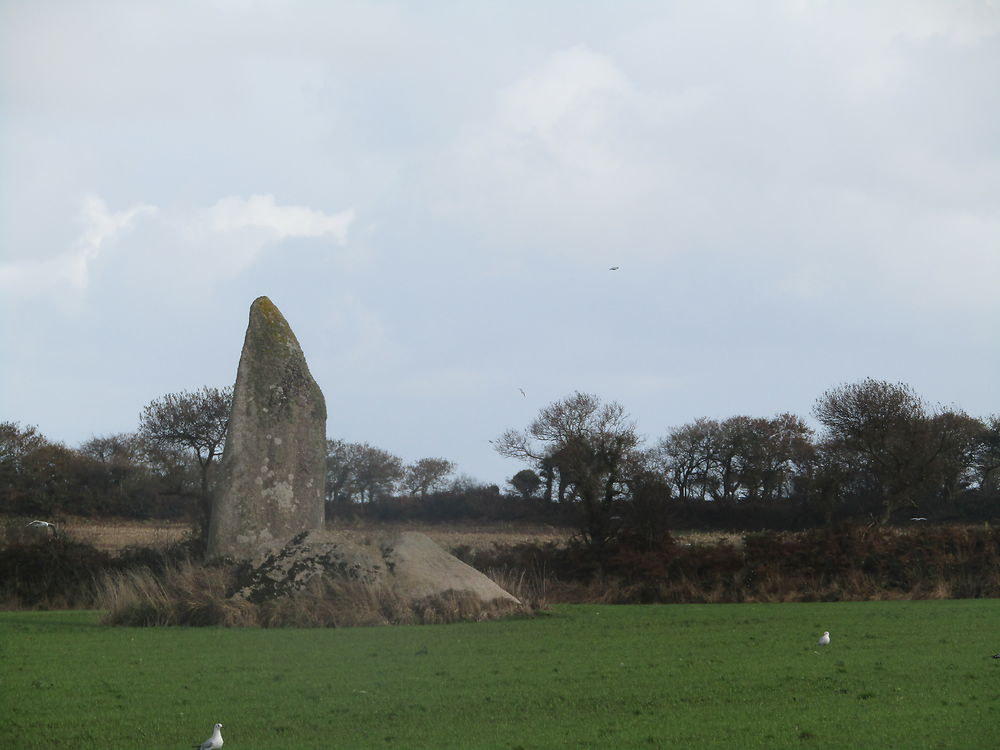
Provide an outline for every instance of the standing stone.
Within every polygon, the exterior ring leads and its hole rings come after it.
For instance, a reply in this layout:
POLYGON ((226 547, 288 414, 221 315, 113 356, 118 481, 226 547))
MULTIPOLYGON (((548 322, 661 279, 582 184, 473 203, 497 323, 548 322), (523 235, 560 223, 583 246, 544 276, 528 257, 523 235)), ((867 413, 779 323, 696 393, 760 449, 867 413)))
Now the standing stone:
POLYGON ((323 394, 309 372, 301 347, 280 310, 266 297, 258 297, 251 306, 247 331, 238 369, 227 436, 209 527, 207 557, 249 560, 269 549, 280 547, 298 533, 323 527, 324 501, 326 408, 323 394))

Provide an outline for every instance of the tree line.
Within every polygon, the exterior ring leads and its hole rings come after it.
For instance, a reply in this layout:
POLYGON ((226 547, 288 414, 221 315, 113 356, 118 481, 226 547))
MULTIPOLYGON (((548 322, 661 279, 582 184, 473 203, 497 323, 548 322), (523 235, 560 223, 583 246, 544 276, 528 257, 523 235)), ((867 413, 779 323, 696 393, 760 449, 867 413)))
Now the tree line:
MULTIPOLYGON (((1000 417, 975 418, 956 408, 932 407, 906 384, 869 379, 829 389, 815 402, 812 413, 821 429, 816 431, 799 416, 701 418, 674 428, 647 446, 623 405, 579 392, 546 406, 526 429, 510 429, 494 441, 495 450, 524 464, 509 480, 506 493, 456 473, 454 462, 432 456, 409 463, 375 446, 335 439, 327 440, 326 497, 329 514, 389 508, 394 503, 439 503, 450 512, 521 498, 541 509, 556 507, 575 523, 586 543, 598 551, 626 527, 651 535, 668 526, 801 527, 851 520, 883 524, 913 518, 985 519, 1000 511, 1000 417), (454 500, 463 493, 477 496, 475 505, 454 500)), ((189 518, 202 530, 207 523, 214 473, 225 444, 233 389, 207 387, 156 398, 142 410, 136 432, 92 438, 75 449, 48 440, 33 427, 0 422, 0 512, 10 514, 189 518)))
MULTIPOLYGON (((133 518, 188 518, 204 533, 210 514, 214 474, 224 449, 232 401, 232 388, 204 387, 198 390, 172 393, 154 400, 143 408, 136 431, 92 438, 74 449, 48 439, 35 428, 10 421, 0 423, 0 513, 43 517, 61 513, 85 516, 115 516, 133 518)), ((372 445, 331 439, 327 441, 326 498, 328 505, 368 504, 404 493, 420 498, 445 489, 465 490, 477 484, 467 476, 454 476, 456 464, 443 458, 426 457, 411 463, 372 445)))
POLYGON ((822 428, 815 432, 802 418, 788 413, 768 418, 737 416, 722 420, 702 418, 675 428, 649 447, 644 446, 633 422, 619 403, 602 404, 597 395, 578 393, 545 407, 526 429, 506 431, 494 444, 499 454, 528 462, 529 466, 510 480, 523 492, 541 492, 549 501, 576 503, 580 509, 580 529, 587 544, 599 552, 624 525, 647 531, 661 527, 664 517, 677 519, 679 507, 711 507, 714 512, 780 509, 785 515, 798 514, 801 526, 849 520, 886 524, 892 521, 938 518, 988 518, 1000 511, 1000 417, 975 418, 956 408, 932 407, 907 384, 868 379, 827 390, 814 404, 813 415, 822 428))

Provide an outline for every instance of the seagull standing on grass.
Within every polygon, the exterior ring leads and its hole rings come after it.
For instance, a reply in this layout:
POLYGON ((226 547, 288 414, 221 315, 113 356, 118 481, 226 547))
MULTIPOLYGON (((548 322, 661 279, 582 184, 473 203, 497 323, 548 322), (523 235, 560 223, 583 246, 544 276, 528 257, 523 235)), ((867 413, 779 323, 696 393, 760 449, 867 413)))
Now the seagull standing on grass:
POLYGON ((824 646, 830 644, 830 633, 827 631, 823 633, 818 642, 819 644, 824 646))
POLYGON ((213 728, 213 732, 211 737, 199 745, 194 747, 200 750, 218 750, 223 747, 224 742, 221 733, 223 726, 221 723, 216 723, 213 728))

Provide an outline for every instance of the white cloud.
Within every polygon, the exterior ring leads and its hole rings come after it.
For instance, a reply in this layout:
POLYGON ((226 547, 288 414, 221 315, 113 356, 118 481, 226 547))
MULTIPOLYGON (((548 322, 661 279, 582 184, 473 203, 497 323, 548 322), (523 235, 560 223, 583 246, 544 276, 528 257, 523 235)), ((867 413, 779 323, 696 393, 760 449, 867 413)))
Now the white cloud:
POLYGON ((115 241, 121 233, 132 226, 139 217, 156 215, 157 210, 154 206, 138 204, 122 211, 110 211, 104 200, 95 195, 87 195, 83 200, 80 215, 84 228, 77 240, 70 249, 54 257, 0 263, 0 287, 12 294, 27 296, 54 289, 61 290, 67 288, 78 291, 86 291, 90 282, 90 269, 107 245, 115 241))
POLYGON ((968 0, 942 3, 935 0, 896 0, 889 2, 851 4, 839 3, 819 3, 794 0, 787 5, 791 16, 809 30, 810 43, 818 56, 826 60, 835 79, 848 97, 856 101, 879 95, 896 85, 906 74, 911 57, 918 48, 932 43, 958 47, 976 46, 1000 32, 1000 15, 986 3, 968 0))
POLYGON ((222 199, 208 209, 192 212, 173 212, 145 204, 137 204, 120 211, 110 210, 101 196, 89 195, 83 199, 80 214, 84 227, 70 249, 54 257, 0 262, 0 288, 12 295, 28 297, 49 293, 59 296, 69 289, 85 293, 91 285, 92 270, 98 262, 128 267, 130 283, 165 283, 171 279, 188 284, 196 281, 203 283, 230 276, 253 265, 267 247, 287 239, 332 237, 341 247, 346 244, 355 213, 353 209, 327 214, 309 207, 277 204, 272 195, 233 196, 222 199), (126 230, 133 230, 135 235, 123 249, 121 237, 126 230), (115 245, 122 254, 109 259, 107 250, 115 245))
POLYGON ((347 243, 347 232, 355 217, 354 209, 349 209, 330 215, 302 206, 277 206, 273 195, 255 195, 248 198, 228 197, 219 201, 208 212, 212 228, 219 232, 232 232, 247 228, 264 229, 276 239, 332 235, 342 245, 347 243))
POLYGON ((341 69, 385 66, 400 47, 401 22, 398 10, 389 5, 364 2, 312 3, 258 3, 176 2, 167 7, 154 3, 105 2, 86 0, 82 2, 32 3, 0 3, 0 82, 22 102, 29 101, 39 106, 126 113, 134 110, 137 100, 171 118, 196 102, 202 127, 207 123, 206 112, 217 112, 229 117, 256 113, 262 85, 270 89, 269 105, 275 105, 270 96, 288 92, 294 97, 301 93, 285 79, 279 88, 259 79, 277 65, 282 72, 310 70, 313 63, 334 62, 341 69), (215 85, 222 75, 228 86, 215 85))
POLYGON ((470 222, 478 235, 485 232, 507 246, 527 241, 532 247, 547 246, 561 254, 585 255, 604 252, 610 238, 622 239, 622 227, 635 224, 634 216, 647 205, 650 195, 666 177, 661 164, 651 163, 644 155, 663 118, 675 113, 676 108, 658 105, 637 88, 612 57, 579 45, 555 52, 496 93, 489 116, 466 126, 467 133, 441 158, 442 184, 436 191, 434 209, 451 221, 470 222))
POLYGON ((538 68, 522 77, 500 95, 496 120, 482 144, 491 153, 492 166, 527 185, 536 184, 579 199, 589 197, 600 203, 628 196, 648 182, 649 175, 631 158, 623 130, 626 120, 639 114, 640 96, 627 77, 609 56, 578 46, 554 53, 538 68))
MULTIPOLYGON (((593 139, 607 123, 611 108, 616 99, 629 97, 632 93, 630 82, 609 57, 595 53, 583 47, 576 47, 555 53, 538 69, 524 76, 506 91, 502 99, 500 116, 502 124, 512 132, 536 135, 550 150, 559 151, 564 147, 564 138, 586 141, 593 139)), ((572 154, 568 154, 568 161, 575 162, 572 154)))
POLYGON ((221 199, 209 208, 199 212, 197 218, 186 215, 177 218, 175 225, 184 245, 182 252, 197 264, 208 279, 230 277, 256 264, 268 249, 288 239, 329 238, 341 246, 347 245, 349 230, 356 214, 351 208, 330 214, 304 206, 277 204, 273 195, 254 195, 249 197, 231 196, 221 199))

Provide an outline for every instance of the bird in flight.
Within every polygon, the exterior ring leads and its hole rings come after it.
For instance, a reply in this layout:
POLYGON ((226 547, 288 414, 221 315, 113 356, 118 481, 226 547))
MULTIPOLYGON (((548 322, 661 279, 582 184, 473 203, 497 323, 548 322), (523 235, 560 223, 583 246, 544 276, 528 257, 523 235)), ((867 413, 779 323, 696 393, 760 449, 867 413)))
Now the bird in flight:
POLYGON ((618 266, 617 265, 609 268, 609 270, 614 271, 619 270, 620 266, 618 266))
POLYGON ((519 388, 519 390, 522 396, 526 398, 526 394, 523 388, 519 388))
POLYGON ((819 640, 819 645, 830 645, 830 634, 828 631, 823 633, 819 640))
POLYGON ((193 746, 199 750, 217 750, 223 746, 224 742, 221 733, 223 726, 221 723, 216 723, 213 728, 212 736, 199 745, 193 746))
POLYGON ((56 529, 56 524, 50 522, 39 520, 34 520, 25 525, 27 529, 28 527, 35 528, 52 528, 54 532, 56 529))

